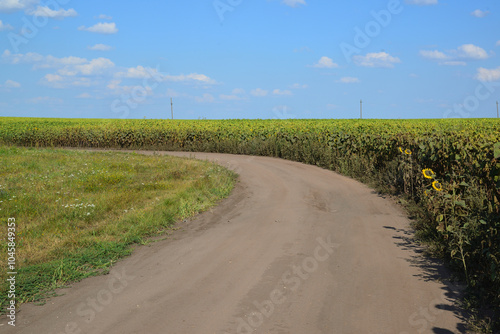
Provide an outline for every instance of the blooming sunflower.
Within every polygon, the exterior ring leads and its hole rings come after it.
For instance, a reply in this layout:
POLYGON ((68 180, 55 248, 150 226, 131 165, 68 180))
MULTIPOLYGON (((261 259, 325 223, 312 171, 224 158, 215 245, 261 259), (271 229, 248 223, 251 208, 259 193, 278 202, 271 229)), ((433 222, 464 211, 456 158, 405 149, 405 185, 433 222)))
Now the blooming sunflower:
POLYGON ((403 153, 405 152, 403 150, 400 146, 399 148, 400 152, 403 153))
POLYGON ((407 155, 411 155, 412 153, 412 151, 410 149, 406 149, 405 152, 407 155))
POLYGON ((433 170, 428 168, 423 170, 422 171, 422 172, 425 178, 431 179, 435 177, 437 175, 432 171, 433 170))
POLYGON ((432 187, 437 191, 442 191, 442 186, 438 181, 434 181, 432 184, 432 187))

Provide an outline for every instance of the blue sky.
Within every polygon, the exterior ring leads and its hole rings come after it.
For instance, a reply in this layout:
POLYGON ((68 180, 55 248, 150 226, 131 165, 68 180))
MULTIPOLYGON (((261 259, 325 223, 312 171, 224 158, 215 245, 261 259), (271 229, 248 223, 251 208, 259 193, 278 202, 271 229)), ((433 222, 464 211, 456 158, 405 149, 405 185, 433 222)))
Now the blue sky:
POLYGON ((500 2, 496 0, 391 0, 387 1, 241 0, 128 1, 0 0, 0 116, 104 118, 170 118, 170 97, 174 102, 174 117, 178 119, 291 118, 358 118, 361 98, 364 118, 417 118, 496 117, 496 101, 500 99, 500 2))

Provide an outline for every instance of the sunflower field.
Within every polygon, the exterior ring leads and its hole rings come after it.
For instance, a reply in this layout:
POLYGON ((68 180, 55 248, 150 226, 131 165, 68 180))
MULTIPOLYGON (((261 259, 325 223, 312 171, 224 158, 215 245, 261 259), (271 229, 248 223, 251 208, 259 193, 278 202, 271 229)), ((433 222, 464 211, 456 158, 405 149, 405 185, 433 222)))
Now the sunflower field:
POLYGON ((500 310, 500 119, 376 120, 136 120, 0 118, 0 144, 36 147, 64 147, 165 150, 211 152, 271 156, 312 164, 329 169, 385 189, 415 203, 420 210, 421 217, 415 224, 418 234, 434 241, 439 252, 462 274, 470 287, 480 294, 481 298, 500 310))

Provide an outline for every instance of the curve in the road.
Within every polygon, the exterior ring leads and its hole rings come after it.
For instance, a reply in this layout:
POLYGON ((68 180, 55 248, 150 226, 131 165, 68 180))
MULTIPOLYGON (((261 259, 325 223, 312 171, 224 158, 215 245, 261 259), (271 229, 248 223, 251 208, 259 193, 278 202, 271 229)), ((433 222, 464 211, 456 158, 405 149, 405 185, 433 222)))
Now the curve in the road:
POLYGON ((7 333, 105 333, 109 334, 154 333, 338 333, 342 334, 391 333, 464 333, 462 318, 454 305, 459 289, 440 280, 444 276, 442 266, 424 258, 412 239, 409 222, 401 209, 390 200, 382 198, 369 188, 353 180, 314 166, 272 158, 203 153, 167 153, 178 156, 194 156, 199 159, 209 159, 236 170, 241 176, 233 194, 218 206, 187 223, 169 239, 136 249, 133 255, 117 264, 110 275, 88 279, 62 291, 64 295, 50 300, 45 306, 23 305, 19 314, 16 328, 10 328, 3 319, 0 331, 7 333))

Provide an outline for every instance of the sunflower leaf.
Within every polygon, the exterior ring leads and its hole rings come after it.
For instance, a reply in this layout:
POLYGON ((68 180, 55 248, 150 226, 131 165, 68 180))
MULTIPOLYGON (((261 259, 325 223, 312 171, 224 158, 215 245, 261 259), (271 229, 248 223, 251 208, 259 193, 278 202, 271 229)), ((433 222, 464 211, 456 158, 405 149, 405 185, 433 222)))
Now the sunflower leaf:
POLYGON ((500 142, 494 145, 494 155, 495 159, 499 159, 500 157, 500 142))

